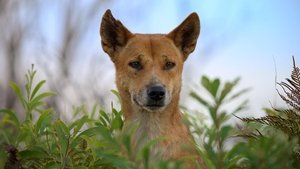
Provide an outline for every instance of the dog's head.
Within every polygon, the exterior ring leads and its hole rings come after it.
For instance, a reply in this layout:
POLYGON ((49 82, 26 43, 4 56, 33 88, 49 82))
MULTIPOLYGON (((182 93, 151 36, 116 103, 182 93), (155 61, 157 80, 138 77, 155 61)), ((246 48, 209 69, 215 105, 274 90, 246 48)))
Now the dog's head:
POLYGON ((102 19, 100 30, 101 40, 103 50, 108 54, 115 65, 116 71, 116 83, 121 96, 122 102, 128 100, 125 102, 150 112, 157 111, 161 111, 174 101, 178 101, 181 85, 181 76, 184 62, 190 53, 194 51, 200 30, 200 23, 198 15, 195 13, 190 14, 180 25, 168 34, 133 34, 118 20, 113 17, 110 10, 107 10, 102 19))

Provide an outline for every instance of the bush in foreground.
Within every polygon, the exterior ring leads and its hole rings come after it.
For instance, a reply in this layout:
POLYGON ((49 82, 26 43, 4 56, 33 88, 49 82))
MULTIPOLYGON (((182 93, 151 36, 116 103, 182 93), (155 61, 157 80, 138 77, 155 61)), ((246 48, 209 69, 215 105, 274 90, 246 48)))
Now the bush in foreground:
MULTIPOLYGON (((110 112, 99 109, 97 105, 90 111, 83 106, 74 109, 74 120, 66 123, 57 117, 55 110, 48 106, 44 100, 48 97, 53 97, 56 93, 40 91, 46 81, 34 82, 36 72, 33 67, 26 74, 27 82, 23 88, 13 82, 9 83, 22 104, 25 119, 21 120, 15 111, 10 109, 0 109, 0 168, 49 169, 55 168, 68 169, 89 169, 98 168, 108 169, 112 168, 129 169, 141 168, 150 169, 180 169, 183 162, 173 160, 167 161, 150 158, 151 146, 160 140, 153 140, 139 149, 134 149, 131 145, 131 136, 137 126, 133 126, 126 130, 123 129, 124 124, 122 112, 112 107, 110 112)), ((195 91, 191 91, 191 96, 208 112, 211 123, 205 122, 200 114, 186 115, 186 122, 189 126, 198 144, 199 154, 203 157, 209 168, 214 169, 249 168, 261 169, 266 168, 300 168, 299 134, 300 118, 300 69, 294 64, 292 77, 285 82, 279 83, 286 95, 279 94, 285 102, 290 105, 291 109, 266 109, 267 116, 259 118, 243 118, 244 123, 235 126, 227 121, 248 106, 246 101, 242 101, 232 110, 227 110, 226 105, 235 100, 239 100, 241 95, 245 94, 249 89, 236 90, 239 79, 223 83, 218 79, 211 79, 207 77, 202 77, 200 84, 206 94, 205 96, 195 91)))

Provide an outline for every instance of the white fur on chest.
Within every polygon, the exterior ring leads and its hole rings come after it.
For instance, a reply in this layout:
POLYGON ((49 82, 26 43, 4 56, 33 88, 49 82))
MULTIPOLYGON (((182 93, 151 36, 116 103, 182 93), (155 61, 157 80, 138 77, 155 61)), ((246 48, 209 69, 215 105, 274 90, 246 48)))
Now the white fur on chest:
POLYGON ((162 124, 158 114, 156 113, 155 113, 144 112, 140 113, 135 117, 134 122, 135 122, 139 125, 135 135, 136 139, 140 139, 143 138, 147 139, 144 141, 149 141, 162 136, 162 135, 164 128, 164 124, 162 124))
MULTIPOLYGON (((138 127, 134 136, 134 140, 136 140, 138 144, 138 147, 142 147, 150 141, 154 140, 155 139, 164 139, 166 131, 165 132, 166 127, 164 126, 167 124, 163 124, 162 121, 159 116, 158 112, 153 113, 145 112, 141 112, 134 118, 134 122, 138 123, 138 127)), ((164 147, 160 146, 159 147, 160 143, 151 146, 151 155, 156 156, 159 154, 164 155, 167 151, 168 147, 162 146, 164 147)))

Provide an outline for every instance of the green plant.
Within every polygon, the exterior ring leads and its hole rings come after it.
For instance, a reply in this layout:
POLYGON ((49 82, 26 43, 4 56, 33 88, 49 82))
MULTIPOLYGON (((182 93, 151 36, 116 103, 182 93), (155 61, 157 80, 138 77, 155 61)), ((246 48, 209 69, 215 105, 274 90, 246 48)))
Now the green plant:
POLYGON ((273 109, 264 109, 267 115, 263 117, 257 118, 240 118, 249 125, 253 124, 256 126, 254 127, 245 126, 243 130, 243 134, 241 136, 250 138, 248 148, 244 152, 246 157, 252 161, 248 163, 248 166, 258 168, 263 168, 258 166, 258 164, 253 162, 254 161, 264 161, 259 163, 260 165, 264 164, 266 169, 266 167, 275 168, 300 168, 300 147, 299 143, 300 139, 300 69, 296 65, 293 57, 293 67, 292 74, 290 79, 287 78, 287 82, 283 82, 277 83, 282 89, 285 94, 281 94, 277 89, 279 95, 286 104, 291 107, 287 109, 271 108, 273 109), (255 156, 253 155, 256 154, 260 151, 258 150, 266 150, 263 152, 273 152, 271 153, 261 153, 265 155, 255 156), (265 141, 270 142, 269 145, 265 144, 265 141), (251 147, 254 151, 249 151, 251 147), (285 158, 278 158, 283 157, 285 158))
MULTIPOLYGON (((204 150, 203 155, 207 164, 209 168, 223 169, 224 168, 233 168, 237 167, 237 161, 243 158, 235 152, 239 150, 233 149, 228 150, 224 147, 226 143, 235 131, 233 126, 230 124, 228 122, 232 114, 235 114, 242 110, 246 108, 247 104, 247 99, 241 103, 236 105, 234 109, 230 111, 224 109, 225 106, 238 98, 245 93, 249 91, 249 89, 243 89, 234 93, 234 90, 239 83, 240 79, 236 79, 232 81, 226 82, 223 85, 219 79, 210 79, 204 75, 201 80, 201 86, 204 90, 206 97, 203 96, 203 92, 201 95, 194 91, 190 93, 191 97, 195 99, 198 103, 204 107, 209 114, 212 124, 204 126, 205 127, 203 139, 204 141, 204 150)), ((193 129, 197 128, 195 124, 196 124, 194 119, 191 124, 193 129)), ((201 126, 195 131, 200 131, 201 126)))
POLYGON ((129 169, 137 169, 142 167, 146 169, 179 169, 182 162, 173 160, 167 161, 158 159, 157 161, 150 159, 150 154, 151 146, 158 142, 154 139, 139 149, 132 148, 132 134, 136 127, 127 126, 127 130, 123 131, 124 122, 122 112, 117 110, 112 106, 111 112, 104 111, 95 106, 90 112, 83 106, 73 108, 73 113, 77 118, 72 121, 67 123, 58 118, 52 108, 47 106, 45 99, 55 94, 52 92, 40 92, 40 90, 45 83, 44 79, 35 85, 34 81, 36 74, 33 65, 26 75, 27 82, 23 89, 15 83, 11 81, 10 86, 18 97, 21 104, 24 110, 25 120, 20 120, 15 111, 10 109, 0 109, 0 168, 11 169, 19 169, 23 168, 27 169, 67 169, 71 168, 78 169, 102 169, 112 169, 116 168, 129 169))
MULTIPOLYGON (((83 105, 73 109, 73 121, 65 122, 58 118, 55 111, 45 103, 45 99, 55 96, 54 92, 40 92, 46 81, 35 82, 36 72, 33 66, 26 74, 27 82, 23 88, 13 82, 9 83, 12 89, 18 97, 24 110, 18 113, 12 109, 0 109, 0 168, 11 169, 58 169, 114 169, 118 168, 125 169, 181 169, 183 162, 178 160, 171 160, 167 161, 156 158, 150 156, 151 146, 158 143, 160 139, 151 140, 139 149, 133 146, 132 136, 138 126, 134 124, 130 125, 124 123, 122 112, 111 106, 111 111, 104 111, 96 104, 90 111, 83 105), (20 113, 24 116, 24 120, 19 117, 20 113)), ((210 79, 204 75, 201 79, 202 92, 191 91, 190 95, 208 114, 211 123, 207 123, 197 115, 187 115, 186 121, 196 139, 196 142, 204 145, 199 147, 199 153, 204 159, 209 169, 217 169, 250 168, 263 169, 300 168, 299 128, 300 124, 300 70, 294 62, 292 77, 285 82, 277 83, 283 90, 285 94, 278 92, 280 96, 290 107, 289 109, 281 109, 277 108, 265 109, 266 116, 259 118, 239 118, 246 122, 235 126, 229 122, 230 118, 238 113, 247 107, 247 100, 240 101, 243 94, 249 91, 249 89, 236 90, 240 79, 222 83, 220 79, 210 79)), ((117 91, 112 92, 118 97, 117 91)))

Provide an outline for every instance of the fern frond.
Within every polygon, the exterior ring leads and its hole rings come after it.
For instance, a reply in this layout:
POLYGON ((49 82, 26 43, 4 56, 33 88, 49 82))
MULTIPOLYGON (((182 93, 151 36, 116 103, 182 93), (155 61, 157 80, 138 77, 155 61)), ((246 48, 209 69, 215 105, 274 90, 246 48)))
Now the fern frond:
POLYGON ((277 83, 283 90, 286 95, 287 96, 284 96, 278 92, 279 96, 289 105, 291 106, 298 111, 300 111, 300 69, 296 65, 294 57, 293 58, 293 69, 292 71, 291 78, 286 78, 287 82, 283 82, 277 83))
MULTIPOLYGON (((269 115, 264 117, 258 118, 242 118, 243 121, 248 122, 256 122, 262 124, 263 124, 274 127, 282 131, 292 137, 298 136, 299 138, 300 134, 300 123, 292 119, 286 118, 284 118, 280 116, 271 116, 269 115)), ((290 113, 289 115, 291 116, 292 115, 294 116, 295 114, 290 113)))
POLYGON ((298 66, 297 68, 294 57, 293 58, 293 69, 291 77, 292 79, 291 83, 299 92, 300 90, 299 90, 300 88, 300 70, 298 66))
MULTIPOLYGON (((292 107, 298 111, 300 111, 300 107, 297 102, 295 102, 291 99, 287 98, 281 94, 279 93, 281 92, 277 91, 279 96, 280 96, 280 97, 284 102, 292 107)), ((285 90, 284 92, 288 95, 288 94, 285 90)))
MULTIPOLYGON (((289 109, 285 109, 287 110, 280 110, 280 112, 283 112, 288 118, 297 122, 300 124, 300 116, 296 111, 289 109)), ((274 109, 277 111, 279 110, 274 109)))

